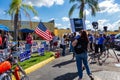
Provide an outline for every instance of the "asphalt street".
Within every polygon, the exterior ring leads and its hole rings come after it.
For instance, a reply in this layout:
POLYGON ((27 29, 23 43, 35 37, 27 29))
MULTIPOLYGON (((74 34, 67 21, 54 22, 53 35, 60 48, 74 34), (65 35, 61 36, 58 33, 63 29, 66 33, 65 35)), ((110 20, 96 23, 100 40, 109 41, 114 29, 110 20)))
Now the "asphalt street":
MULTIPOLYGON (((66 56, 62 57, 62 56, 49 63, 41 68, 29 74, 30 80, 78 80, 78 76, 77 71, 75 59, 74 61, 70 59, 72 59, 72 54, 67 52, 68 54, 66 56)), ((113 51, 111 49, 110 51, 110 57, 105 61, 107 62, 102 63, 104 64, 100 66, 98 63, 94 64, 90 64, 90 68, 92 72, 95 79, 96 80, 120 80, 120 62, 118 62, 114 55, 113 51)), ((86 71, 83 71, 84 75, 83 73, 83 80, 90 80, 88 76, 86 75, 86 71)), ((118 54, 120 53, 120 51, 115 51, 117 55, 118 54)), ((119 55, 118 57, 120 59, 119 55)))

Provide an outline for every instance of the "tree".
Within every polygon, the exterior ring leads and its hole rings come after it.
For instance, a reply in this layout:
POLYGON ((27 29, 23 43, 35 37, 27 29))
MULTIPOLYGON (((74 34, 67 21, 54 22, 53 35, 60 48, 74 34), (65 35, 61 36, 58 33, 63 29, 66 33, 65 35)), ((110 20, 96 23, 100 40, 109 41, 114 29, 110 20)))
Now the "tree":
POLYGON ((79 9, 79 18, 84 18, 86 16, 85 11, 86 5, 89 6, 87 7, 91 9, 91 13, 94 17, 97 11, 99 11, 98 2, 98 0, 70 0, 70 3, 74 3, 74 5, 70 8, 69 13, 69 17, 71 17, 71 15, 72 15, 74 10, 77 9, 79 9))
POLYGON ((35 15, 37 15, 37 11, 32 7, 34 6, 28 5, 23 3, 23 0, 12 0, 11 5, 10 3, 10 7, 7 13, 11 15, 14 22, 14 41, 17 41, 18 36, 18 32, 19 26, 22 24, 19 23, 21 18, 21 12, 23 11, 26 15, 26 16, 30 17, 29 13, 27 12, 28 10, 32 11, 35 15))

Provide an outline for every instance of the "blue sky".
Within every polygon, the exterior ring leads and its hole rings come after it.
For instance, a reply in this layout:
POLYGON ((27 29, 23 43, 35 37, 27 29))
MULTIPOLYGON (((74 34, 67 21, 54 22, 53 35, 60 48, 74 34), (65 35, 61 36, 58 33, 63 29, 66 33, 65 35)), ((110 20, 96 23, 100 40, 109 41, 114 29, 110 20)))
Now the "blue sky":
MULTIPOLYGON (((34 16, 30 11, 31 19, 32 21, 36 21, 39 22, 40 20, 44 22, 47 22, 53 19, 55 20, 55 26, 59 28, 70 28, 70 22, 68 16, 69 9, 71 8, 72 4, 72 2, 70 5, 69 0, 24 0, 25 2, 23 3, 26 3, 35 7, 35 8, 38 12, 38 16, 34 16)), ((99 24, 99 29, 103 30, 103 26, 108 26, 108 30, 117 30, 120 25, 120 1, 118 0, 99 0, 99 6, 101 10, 99 13, 98 11, 95 17, 91 16, 90 11, 89 9, 86 9, 86 28, 89 29, 93 29, 91 24, 93 21, 97 21, 99 24)), ((0 3, 0 19, 6 19, 4 20, 11 19, 11 17, 9 15, 5 14, 5 12, 4 11, 9 9, 9 7, 11 0, 1 0, 0 3)), ((78 16, 78 10, 77 10, 73 13, 72 18, 77 18, 78 16)), ((22 20, 27 20, 28 22, 29 18, 26 18, 28 17, 22 15, 22 20)))

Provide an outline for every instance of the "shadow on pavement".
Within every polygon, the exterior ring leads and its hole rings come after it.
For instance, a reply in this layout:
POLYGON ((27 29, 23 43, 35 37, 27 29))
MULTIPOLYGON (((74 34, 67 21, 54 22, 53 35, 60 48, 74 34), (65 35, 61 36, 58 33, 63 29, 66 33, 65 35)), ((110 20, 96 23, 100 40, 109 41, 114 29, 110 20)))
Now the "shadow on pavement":
POLYGON ((75 60, 70 60, 56 64, 53 66, 51 67, 59 67, 60 68, 62 66, 69 64, 73 62, 75 62, 75 60))
POLYGON ((59 77, 54 78, 54 80, 73 80, 78 76, 77 72, 73 73, 67 73, 63 75, 57 76, 59 77))

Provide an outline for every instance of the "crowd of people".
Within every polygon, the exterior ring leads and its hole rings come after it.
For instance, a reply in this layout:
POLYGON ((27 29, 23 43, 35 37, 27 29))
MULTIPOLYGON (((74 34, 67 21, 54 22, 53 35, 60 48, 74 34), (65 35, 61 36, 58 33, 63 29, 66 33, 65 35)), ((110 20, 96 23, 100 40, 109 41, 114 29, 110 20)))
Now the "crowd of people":
MULTIPOLYGON (((88 51, 91 51, 96 54, 98 53, 102 54, 102 53, 105 49, 105 47, 109 48, 112 46, 109 44, 114 44, 114 36, 111 36, 103 34, 91 34, 86 32, 88 31, 82 30, 77 34, 76 32, 64 35, 63 36, 61 39, 57 36, 56 37, 54 33, 52 34, 53 38, 49 43, 50 50, 54 51, 55 50, 58 48, 59 48, 60 44, 62 45, 61 50, 62 48, 61 55, 62 56, 66 56, 66 49, 68 48, 70 53, 74 54, 73 55, 72 60, 76 59, 76 64, 78 71, 79 79, 77 80, 82 80, 83 74, 83 65, 84 63, 84 68, 85 68, 87 73, 91 80, 95 80, 94 79, 90 70, 88 63, 88 51)), ((10 39, 10 34, 6 32, 3 34, 5 35, 1 35, 0 33, 0 49, 4 49, 8 48, 8 43, 10 39)), ((25 48, 31 50, 31 48, 33 44, 33 38, 31 33, 28 33, 28 36, 26 36, 25 48)))
MULTIPOLYGON (((95 80, 94 79, 92 76, 92 74, 89 67, 88 62, 88 53, 87 55, 88 51, 92 52, 91 51, 96 54, 98 53, 102 54, 102 53, 105 49, 106 47, 109 48, 112 46, 109 44, 114 44, 114 37, 113 35, 109 36, 111 35, 101 34, 91 34, 86 32, 86 31, 83 30, 81 31, 77 34, 76 32, 69 34, 63 35, 63 36, 60 40, 60 44, 62 45, 61 49, 62 47, 61 55, 64 56, 66 55, 66 49, 68 48, 70 53, 74 53, 73 54, 72 60, 76 59, 76 63, 78 71, 79 79, 80 80, 82 80, 83 72, 82 74, 83 66, 82 64, 84 64, 84 68, 86 69, 87 73, 91 80, 95 80), (82 47, 82 48, 80 47, 81 45, 82 47), (68 46, 69 44, 69 48, 68 46)), ((56 38, 56 39, 57 45, 59 40, 59 39, 56 38)))
MULTIPOLYGON (((88 45, 87 50, 91 52, 92 51, 94 51, 94 53, 98 53, 101 52, 102 53, 105 47, 109 48, 113 46, 114 44, 114 36, 113 35, 99 34, 95 34, 97 35, 93 34, 87 33, 87 36, 89 41, 88 45)), ((81 33, 81 32, 80 30, 79 34, 76 35, 76 32, 70 34, 64 35, 63 36, 60 41, 60 45, 61 44, 65 47, 61 48, 63 49, 62 53, 64 57, 66 46, 67 48, 69 44, 69 52, 73 52, 73 60, 74 58, 74 50, 72 44, 72 42, 76 39, 80 37, 81 33)), ((58 43, 58 40, 57 41, 58 43)))

